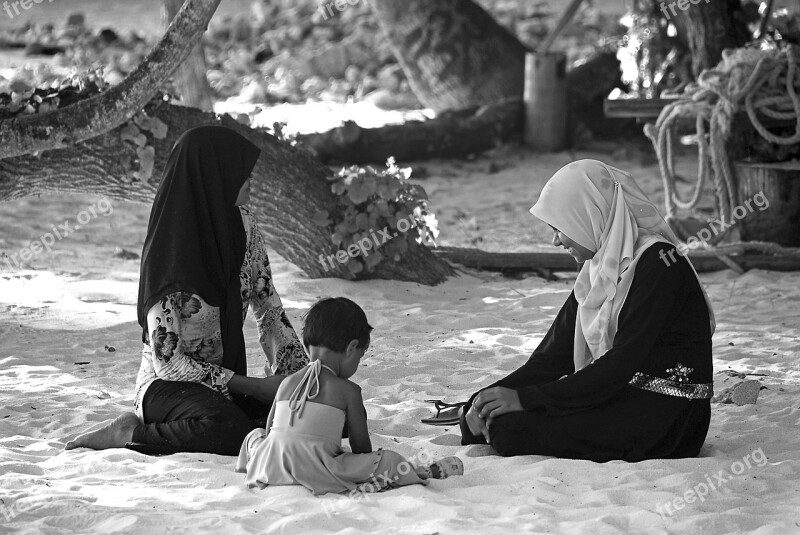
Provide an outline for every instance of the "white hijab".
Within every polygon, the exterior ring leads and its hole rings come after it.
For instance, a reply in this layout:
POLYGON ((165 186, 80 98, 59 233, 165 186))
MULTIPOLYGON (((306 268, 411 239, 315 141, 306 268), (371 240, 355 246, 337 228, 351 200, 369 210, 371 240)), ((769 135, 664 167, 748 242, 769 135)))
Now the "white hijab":
MULTIPOLYGON (((646 249, 655 243, 662 242, 678 245, 679 240, 658 211, 628 173, 595 160, 580 160, 565 166, 555 173, 545 185, 537 202, 530 210, 533 215, 560 231, 580 245, 595 253, 592 259, 583 263, 574 287, 575 296, 578 303, 574 347, 575 372, 587 366, 611 349, 616 334, 619 315, 631 286, 637 263, 646 249)), ((708 306, 712 335, 715 329, 715 316, 708 296, 698 278, 708 306)))

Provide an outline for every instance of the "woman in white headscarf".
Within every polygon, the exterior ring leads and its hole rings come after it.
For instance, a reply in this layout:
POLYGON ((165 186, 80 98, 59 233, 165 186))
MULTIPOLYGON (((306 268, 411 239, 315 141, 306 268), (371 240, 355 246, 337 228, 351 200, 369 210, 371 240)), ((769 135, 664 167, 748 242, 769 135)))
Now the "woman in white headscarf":
POLYGON ((676 251, 677 239, 656 208, 627 173, 595 160, 580 160, 561 168, 546 184, 531 213, 554 228, 553 245, 564 247, 582 265, 573 291, 540 344, 525 365, 497 383, 475 394, 464 409, 461 423, 463 444, 489 442, 501 456, 535 454, 603 461, 620 459, 633 462, 653 458, 693 457, 699 453, 709 427, 712 372, 711 339, 715 326, 712 306, 690 262, 676 251))

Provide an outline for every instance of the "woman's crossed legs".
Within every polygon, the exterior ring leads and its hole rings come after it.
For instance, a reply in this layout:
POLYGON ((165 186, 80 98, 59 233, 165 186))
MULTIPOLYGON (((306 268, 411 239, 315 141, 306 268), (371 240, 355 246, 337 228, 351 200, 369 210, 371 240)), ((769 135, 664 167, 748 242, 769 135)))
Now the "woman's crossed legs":
POLYGON ((264 426, 271 406, 247 396, 234 396, 233 401, 201 384, 197 383, 156 380, 147 389, 142 402, 145 423, 141 424, 134 413, 125 413, 103 428, 80 436, 67 444, 66 449, 85 447, 96 449, 123 447, 130 442, 159 448, 164 452, 200 452, 224 455, 237 455, 245 436, 253 429, 264 426))

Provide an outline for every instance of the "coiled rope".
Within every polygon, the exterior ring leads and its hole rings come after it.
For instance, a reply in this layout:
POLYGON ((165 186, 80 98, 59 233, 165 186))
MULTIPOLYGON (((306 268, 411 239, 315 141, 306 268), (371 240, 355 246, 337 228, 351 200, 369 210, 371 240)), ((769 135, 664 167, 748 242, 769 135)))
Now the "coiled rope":
MULTIPOLYGON (((800 82, 797 46, 790 45, 780 49, 761 50, 751 49, 724 50, 722 60, 716 68, 703 71, 695 84, 688 86, 680 97, 662 110, 655 124, 648 123, 643 130, 653 144, 664 184, 666 220, 681 229, 676 216, 676 208, 689 210, 698 205, 706 182, 713 179, 720 220, 731 221, 732 208, 738 203, 735 180, 726 148, 730 137, 735 114, 744 110, 756 131, 768 142, 781 145, 797 144, 800 140, 800 82), (680 119, 694 119, 698 149, 698 177, 693 193, 688 200, 681 199, 676 192, 675 161, 673 151, 677 124, 680 119), (759 114, 772 119, 794 122, 794 133, 787 136, 780 136, 769 131, 759 118, 759 114)), ((775 244, 760 242, 730 244, 737 250, 743 247, 776 254, 799 255, 800 248, 785 248, 775 244)), ((704 243, 704 249, 713 250, 712 246, 704 243)))

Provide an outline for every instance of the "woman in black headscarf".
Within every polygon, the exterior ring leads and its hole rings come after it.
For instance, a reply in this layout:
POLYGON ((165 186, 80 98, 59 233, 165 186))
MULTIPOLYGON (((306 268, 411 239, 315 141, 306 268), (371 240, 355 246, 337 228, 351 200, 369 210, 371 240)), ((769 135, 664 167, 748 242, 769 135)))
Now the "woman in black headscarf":
POLYGON ((252 215, 243 206, 249 199, 249 179, 261 150, 233 130, 213 125, 191 129, 180 137, 171 153, 152 208, 142 258, 137 311, 144 345, 136 388, 135 413, 126 413, 97 431, 82 435, 66 445, 68 449, 83 447, 98 449, 126 446, 145 452, 169 452, 186 451, 236 455, 247 432, 263 425, 282 377, 304 367, 309 360, 285 313, 273 283, 264 241, 252 215), (248 304, 253 308, 258 324, 259 340, 267 358, 265 378, 247 377, 247 365, 242 327, 248 304))

